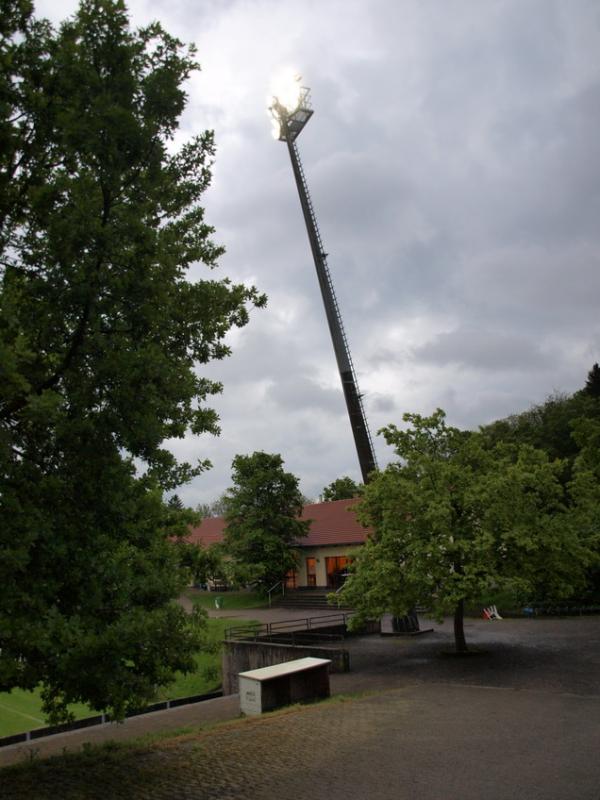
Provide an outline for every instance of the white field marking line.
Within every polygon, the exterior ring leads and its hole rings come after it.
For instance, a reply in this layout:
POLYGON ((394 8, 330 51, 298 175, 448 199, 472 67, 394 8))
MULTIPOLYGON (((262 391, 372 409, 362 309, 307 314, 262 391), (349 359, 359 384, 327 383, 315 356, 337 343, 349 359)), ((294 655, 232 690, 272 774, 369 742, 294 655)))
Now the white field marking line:
POLYGON ((0 703, 0 708, 21 716, 32 720, 37 722, 44 723, 44 720, 27 714, 10 707, 11 706, 6 706, 0 703))

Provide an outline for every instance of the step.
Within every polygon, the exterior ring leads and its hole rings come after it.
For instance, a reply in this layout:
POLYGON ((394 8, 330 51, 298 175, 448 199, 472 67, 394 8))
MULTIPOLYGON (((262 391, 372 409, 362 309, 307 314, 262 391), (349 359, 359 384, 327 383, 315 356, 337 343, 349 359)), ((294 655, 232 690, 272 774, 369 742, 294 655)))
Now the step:
POLYGON ((292 608, 330 608, 334 614, 340 607, 335 604, 328 603, 326 596, 320 597, 309 597, 305 598, 291 597, 286 596, 273 602, 272 606, 292 608))

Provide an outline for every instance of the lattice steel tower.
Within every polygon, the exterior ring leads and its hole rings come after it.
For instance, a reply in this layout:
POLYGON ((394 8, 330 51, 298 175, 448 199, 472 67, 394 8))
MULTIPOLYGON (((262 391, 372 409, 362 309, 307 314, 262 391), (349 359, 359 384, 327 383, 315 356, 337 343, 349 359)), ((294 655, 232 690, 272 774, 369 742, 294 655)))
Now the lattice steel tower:
POLYGON ((313 113, 310 103, 308 88, 297 85, 295 94, 287 103, 278 97, 274 97, 270 112, 278 127, 277 138, 287 144, 316 270, 343 389, 363 480, 366 484, 370 473, 377 469, 372 439, 369 430, 353 363, 325 253, 307 183, 296 144, 296 140, 313 113))

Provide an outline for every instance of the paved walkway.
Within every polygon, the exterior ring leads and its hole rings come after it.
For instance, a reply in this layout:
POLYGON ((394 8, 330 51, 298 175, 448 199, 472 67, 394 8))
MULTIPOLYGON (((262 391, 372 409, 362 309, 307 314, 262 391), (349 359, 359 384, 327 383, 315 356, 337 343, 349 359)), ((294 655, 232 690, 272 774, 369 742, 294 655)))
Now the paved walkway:
MULTIPOLYGON (((367 636, 350 641, 353 673, 332 676, 333 694, 367 690, 372 694, 345 702, 330 702, 264 718, 234 722, 214 729, 132 751, 106 753, 100 774, 95 774, 97 759, 79 773, 67 762, 42 762, 27 771, 0 773, 0 798, 128 798, 147 800, 209 799, 230 800, 270 800, 284 796, 329 800, 353 798, 440 800, 598 800, 600 737, 600 617, 562 620, 508 620, 499 624, 474 620, 467 623, 467 637, 489 653, 457 660, 440 654, 451 642, 451 626, 448 622, 426 637, 394 639, 367 636)), ((135 725, 162 730, 236 716, 238 698, 232 697, 129 720, 123 727, 104 726, 102 738, 123 738, 142 732, 135 725)), ((82 740, 94 741, 101 731, 92 729, 36 742, 44 754, 80 745, 82 740)), ((0 764, 24 756, 11 747, 12 755, 0 751, 0 764)))
POLYGON ((239 722, 207 732, 132 751, 106 753, 102 759, 40 763, 28 769, 2 775, 5 798, 36 800, 100 800, 278 800, 284 796, 304 800, 461 800, 597 800, 600 781, 597 732, 600 721, 600 702, 542 692, 443 685, 420 685, 345 702, 322 704, 286 714, 239 722))
MULTIPOLYGON (((302 619, 323 616, 327 616, 344 613, 344 610, 339 610, 334 607, 326 608, 288 608, 276 606, 272 608, 226 609, 219 610, 215 609, 207 609, 208 616, 212 618, 229 619, 247 619, 256 620, 262 623, 302 619)), ((190 610, 193 606, 187 598, 180 598, 180 602, 186 610, 190 610)))

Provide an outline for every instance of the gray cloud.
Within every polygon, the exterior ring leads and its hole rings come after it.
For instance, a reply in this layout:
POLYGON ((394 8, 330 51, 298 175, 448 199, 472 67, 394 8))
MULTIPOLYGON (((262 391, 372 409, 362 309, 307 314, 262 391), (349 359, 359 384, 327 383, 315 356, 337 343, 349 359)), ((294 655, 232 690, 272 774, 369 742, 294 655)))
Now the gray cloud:
POLYGON ((539 346, 524 337, 480 328, 460 329, 437 335, 433 340, 418 347, 413 351, 413 359, 441 365, 460 365, 485 371, 490 370, 516 371, 545 368, 553 364, 551 354, 542 352, 539 346))
MULTIPOLYGON (((266 109, 269 77, 281 65, 296 66, 311 87, 315 113, 298 142, 326 247, 372 430, 401 419, 401 413, 445 407, 453 424, 472 427, 523 409, 555 390, 579 389, 592 362, 600 360, 600 213, 600 10, 595 0, 502 0, 492 3, 457 0, 434 4, 413 0, 305 0, 233 0, 195 4, 188 0, 132 0, 130 6, 136 25, 158 17, 170 32, 197 43, 203 71, 192 79, 181 139, 213 126, 218 146, 213 185, 206 196, 207 218, 228 250, 217 273, 252 282, 269 295, 269 308, 254 314, 248 328, 232 335, 233 357, 199 369, 225 386, 215 405, 221 416, 222 435, 172 443, 181 457, 211 457, 215 468, 180 492, 188 503, 209 500, 227 487, 232 456, 257 449, 280 452, 312 496, 341 473, 358 478, 358 466, 285 145, 271 139, 266 109)), ((75 3, 40 0, 39 9, 59 20, 75 3)), ((381 464, 391 456, 379 438, 375 444, 381 464)), ((194 279, 205 273, 201 266, 193 270, 194 279)))

